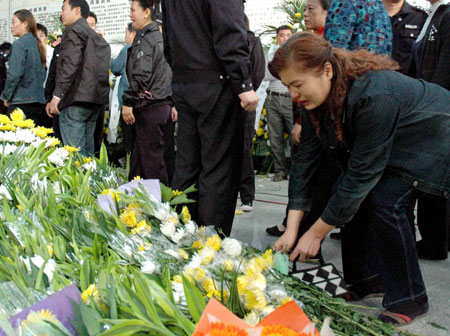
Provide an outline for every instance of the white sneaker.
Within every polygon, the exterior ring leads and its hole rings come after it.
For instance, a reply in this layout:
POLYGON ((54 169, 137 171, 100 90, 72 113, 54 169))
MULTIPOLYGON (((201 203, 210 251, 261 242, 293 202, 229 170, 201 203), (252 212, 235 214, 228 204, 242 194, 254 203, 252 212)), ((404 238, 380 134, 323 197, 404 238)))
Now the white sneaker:
POLYGON ((254 209, 253 208, 251 201, 250 203, 242 203, 241 206, 241 210, 245 212, 250 212, 254 209))

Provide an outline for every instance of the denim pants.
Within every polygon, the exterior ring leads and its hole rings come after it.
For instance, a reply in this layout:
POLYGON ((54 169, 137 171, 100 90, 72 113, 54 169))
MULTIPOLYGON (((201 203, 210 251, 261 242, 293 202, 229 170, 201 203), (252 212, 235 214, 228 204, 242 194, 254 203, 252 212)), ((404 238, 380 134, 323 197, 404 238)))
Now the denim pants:
POLYGON ((411 186, 398 181, 386 174, 385 174, 369 194, 355 217, 344 227, 343 232, 342 248, 345 278, 348 283, 355 284, 362 283, 380 277, 384 288, 385 294, 383 301, 383 306, 388 309, 422 298, 427 294, 419 266, 414 237, 407 214, 408 209, 422 193, 416 190, 411 186))
POLYGON ((59 118, 59 122, 61 134, 64 144, 80 148, 80 154, 86 156, 90 156, 94 155, 94 132, 99 111, 96 105, 93 104, 92 107, 72 105, 62 109, 59 118))

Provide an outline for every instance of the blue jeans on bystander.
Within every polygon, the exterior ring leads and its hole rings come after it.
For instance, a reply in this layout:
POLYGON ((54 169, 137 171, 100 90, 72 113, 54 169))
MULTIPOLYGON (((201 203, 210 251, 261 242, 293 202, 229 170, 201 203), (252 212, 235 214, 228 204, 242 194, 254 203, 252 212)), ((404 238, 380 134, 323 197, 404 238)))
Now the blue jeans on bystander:
POLYGON ((94 134, 97 117, 99 112, 96 105, 92 105, 92 107, 75 105, 71 105, 63 109, 60 114, 59 121, 61 134, 64 144, 76 147, 80 149, 80 154, 86 156, 92 156, 94 153, 94 134))

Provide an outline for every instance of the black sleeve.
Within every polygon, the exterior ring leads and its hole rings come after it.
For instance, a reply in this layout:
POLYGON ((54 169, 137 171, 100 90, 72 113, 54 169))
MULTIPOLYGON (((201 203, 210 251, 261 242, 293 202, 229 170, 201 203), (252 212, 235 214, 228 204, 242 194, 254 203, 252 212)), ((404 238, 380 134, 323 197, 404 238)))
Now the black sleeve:
POLYGON ((169 16, 166 11, 165 1, 162 1, 161 5, 162 7, 162 31, 164 47, 164 55, 166 60, 170 67, 171 66, 170 49, 169 41, 168 36, 168 27, 170 26, 169 22, 168 24, 169 16))
POLYGON ((58 58, 59 58, 60 47, 60 43, 59 45, 55 47, 50 65, 47 79, 45 89, 45 97, 47 101, 51 101, 52 97, 53 97, 53 93, 55 86, 56 75, 58 58))
POLYGON ((260 85, 264 78, 265 74, 265 60, 263 48, 260 40, 258 37, 249 34, 253 41, 252 46, 252 50, 250 51, 250 55, 252 70, 252 81, 254 90, 256 91, 260 85))
POLYGON ((439 54, 437 58, 436 68, 431 82, 440 85, 450 91, 450 11, 449 9, 442 19, 441 24, 439 30, 439 34, 441 38, 439 49, 439 54))
POLYGON ((155 50, 155 47, 151 45, 144 39, 142 39, 140 44, 135 46, 134 45, 129 49, 130 55, 127 61, 130 68, 133 68, 133 75, 127 75, 129 86, 123 95, 123 106, 134 107, 140 100, 139 94, 143 91, 147 90, 153 74, 154 63, 153 58, 155 50), (137 59, 132 56, 141 52, 138 50, 133 51, 132 48, 137 48, 135 47, 140 46, 143 56, 137 59))
POLYGON ((77 74, 80 70, 83 59, 83 54, 85 43, 78 34, 71 30, 67 30, 63 35, 61 43, 60 56, 58 62, 57 68, 56 83, 53 95, 59 98, 63 99, 66 94, 72 85, 77 74))
POLYGON ((215 53, 225 69, 226 73, 230 76, 232 88, 235 93, 239 94, 253 89, 250 73, 250 60, 247 39, 247 32, 244 19, 243 6, 242 0, 229 0, 225 1, 219 0, 209 0, 210 11, 213 36, 212 35, 215 53))

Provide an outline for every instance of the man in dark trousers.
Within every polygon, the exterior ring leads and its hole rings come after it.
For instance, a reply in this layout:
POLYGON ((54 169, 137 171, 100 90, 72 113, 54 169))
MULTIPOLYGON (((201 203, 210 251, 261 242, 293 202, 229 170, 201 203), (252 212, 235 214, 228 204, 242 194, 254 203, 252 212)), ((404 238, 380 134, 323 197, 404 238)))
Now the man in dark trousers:
POLYGON ((211 0, 164 0, 162 4, 164 45, 166 58, 173 71, 173 99, 179 115, 179 127, 177 137, 177 154, 173 188, 183 190, 195 184, 198 189, 197 202, 190 206, 192 217, 200 225, 212 225, 228 237, 231 231, 240 180, 244 142, 245 111, 252 111, 257 108, 258 98, 253 89, 251 77, 249 52, 242 0, 215 1, 211 0))

